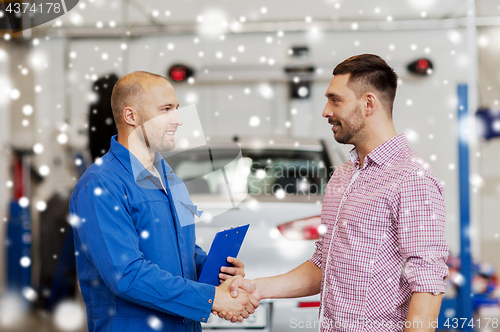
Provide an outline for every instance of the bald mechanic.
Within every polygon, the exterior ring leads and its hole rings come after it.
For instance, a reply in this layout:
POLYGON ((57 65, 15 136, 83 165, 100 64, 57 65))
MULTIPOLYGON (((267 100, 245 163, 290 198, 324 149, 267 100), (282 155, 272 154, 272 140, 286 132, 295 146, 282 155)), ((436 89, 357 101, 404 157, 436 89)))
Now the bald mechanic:
MULTIPOLYGON (((206 322, 211 311, 225 310, 235 312, 240 321, 252 314, 259 303, 253 296, 244 292, 234 299, 229 293, 229 281, 217 287, 197 282, 207 255, 195 242, 194 213, 201 214, 193 204, 184 185, 158 152, 169 151, 175 147, 174 137, 178 126, 183 124, 177 109, 179 104, 173 87, 164 77, 146 72, 135 72, 120 79, 113 89, 111 104, 119 135, 112 137, 110 151, 87 170, 75 186, 70 202, 70 211, 73 222, 78 276, 82 293, 87 309, 88 331, 136 332, 141 331, 201 331, 201 322, 206 322)), ((243 265, 238 259, 227 259, 236 266, 232 270, 235 275, 244 276, 243 265)))

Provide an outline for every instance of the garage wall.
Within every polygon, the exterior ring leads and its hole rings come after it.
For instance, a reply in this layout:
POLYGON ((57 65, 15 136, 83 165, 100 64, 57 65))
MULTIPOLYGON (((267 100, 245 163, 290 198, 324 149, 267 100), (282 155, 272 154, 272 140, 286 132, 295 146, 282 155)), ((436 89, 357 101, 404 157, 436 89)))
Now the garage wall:
MULTIPOLYGON (((10 198, 10 189, 6 184, 10 177, 10 169, 11 165, 10 154, 8 153, 7 146, 10 136, 10 99, 6 95, 5 88, 10 85, 9 63, 10 59, 6 52, 6 48, 4 43, 0 43, 0 94, 0 117, 3 121, 0 121, 0 203, 0 243, 6 243, 6 219, 8 215, 8 205, 10 198)), ((6 274, 5 268, 0 270, 0 295, 5 290, 6 274)), ((6 246, 0 245, 0 266, 6 266, 6 246)))
POLYGON ((67 42, 63 39, 55 39, 42 42, 34 48, 35 56, 40 57, 47 66, 43 65, 36 70, 34 85, 40 87, 42 91, 35 94, 35 116, 37 124, 36 138, 35 142, 44 145, 44 152, 36 156, 35 162, 36 168, 45 165, 50 168, 50 172, 47 176, 37 195, 37 199, 46 200, 58 188, 70 187, 75 184, 73 163, 71 148, 74 144, 59 144, 60 135, 66 135, 69 139, 74 135, 75 129, 69 127, 70 120, 68 116, 70 106, 67 102, 67 73, 64 68, 67 64, 65 55, 67 42))

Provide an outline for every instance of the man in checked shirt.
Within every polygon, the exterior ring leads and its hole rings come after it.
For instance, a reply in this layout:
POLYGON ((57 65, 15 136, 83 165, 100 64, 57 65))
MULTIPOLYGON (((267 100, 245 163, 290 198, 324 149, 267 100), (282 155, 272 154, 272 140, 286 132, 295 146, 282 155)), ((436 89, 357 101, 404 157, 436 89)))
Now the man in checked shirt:
MULTIPOLYGON (((434 331, 449 270, 445 263, 449 252, 444 237, 445 210, 442 185, 427 163, 409 147, 404 135, 397 135, 392 118, 392 111, 397 85, 397 75, 380 56, 365 54, 349 58, 335 68, 331 82, 326 92, 327 102, 322 114, 328 120, 336 142, 354 145, 348 161, 336 169, 327 186, 324 198, 321 221, 328 231, 318 239, 312 258, 288 273, 274 277, 251 280, 237 278, 230 287, 235 297, 239 287, 252 293, 257 299, 302 297, 321 293, 321 301, 319 326, 321 331, 407 331, 434 331)), ((231 313, 220 312, 219 316, 236 321, 231 313)))

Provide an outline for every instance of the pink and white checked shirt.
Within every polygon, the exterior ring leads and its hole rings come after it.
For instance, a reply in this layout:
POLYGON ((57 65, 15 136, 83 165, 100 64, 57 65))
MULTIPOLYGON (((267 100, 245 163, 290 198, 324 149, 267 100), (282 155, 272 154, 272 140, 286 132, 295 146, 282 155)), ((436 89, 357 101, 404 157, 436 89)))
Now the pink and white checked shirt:
POLYGON ((327 228, 326 232, 316 243, 316 249, 310 261, 323 270, 321 307, 320 311, 321 331, 354 331, 365 332, 382 331, 403 331, 411 297, 413 292, 428 292, 436 294, 444 291, 445 278, 449 275, 445 262, 449 253, 444 237, 445 210, 442 187, 431 168, 408 145, 404 135, 399 135, 382 144, 365 157, 363 168, 359 169, 360 164, 357 151, 353 148, 349 161, 338 167, 328 183, 324 197, 321 221, 327 228))

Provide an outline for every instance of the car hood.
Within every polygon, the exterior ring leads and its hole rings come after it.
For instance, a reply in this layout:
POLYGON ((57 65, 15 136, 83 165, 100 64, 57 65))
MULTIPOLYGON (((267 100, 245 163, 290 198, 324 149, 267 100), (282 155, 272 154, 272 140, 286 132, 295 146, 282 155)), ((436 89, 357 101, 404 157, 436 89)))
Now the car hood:
POLYGON ((315 240, 293 241, 284 238, 276 226, 295 220, 316 216, 321 214, 322 197, 316 196, 312 198, 293 196, 280 200, 274 197, 257 197, 248 195, 240 204, 232 207, 211 196, 192 196, 193 202, 199 205, 199 210, 204 210, 204 214, 211 214, 215 216, 210 220, 198 222, 196 225, 197 243, 208 253, 211 244, 216 233, 222 230, 246 224, 251 224, 238 256, 246 266, 245 270, 249 278, 254 278, 284 273, 296 267, 311 257, 314 251, 315 245, 315 240))

